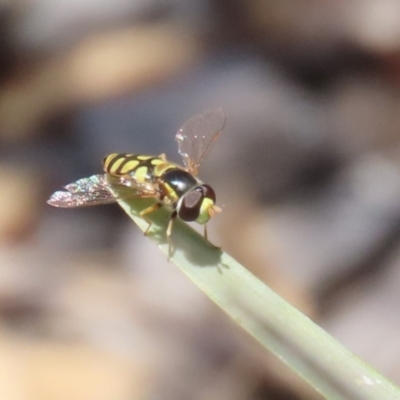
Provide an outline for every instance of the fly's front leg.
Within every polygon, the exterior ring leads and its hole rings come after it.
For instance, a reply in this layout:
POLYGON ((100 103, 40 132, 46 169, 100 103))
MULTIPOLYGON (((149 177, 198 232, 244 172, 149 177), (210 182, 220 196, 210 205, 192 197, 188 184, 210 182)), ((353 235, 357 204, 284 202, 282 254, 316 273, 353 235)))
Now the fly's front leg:
POLYGON ((205 240, 209 242, 208 237, 207 230, 207 226, 208 225, 204 224, 204 236, 205 240))
POLYGON ((171 214, 167 229, 166 234, 168 245, 168 262, 171 256, 171 238, 173 226, 175 220, 177 216, 177 211, 175 211, 171 214))
POLYGON ((205 223, 204 228, 204 237, 207 242, 212 246, 217 249, 219 249, 222 247, 218 246, 217 246, 210 242, 208 238, 207 230, 207 226, 205 223))

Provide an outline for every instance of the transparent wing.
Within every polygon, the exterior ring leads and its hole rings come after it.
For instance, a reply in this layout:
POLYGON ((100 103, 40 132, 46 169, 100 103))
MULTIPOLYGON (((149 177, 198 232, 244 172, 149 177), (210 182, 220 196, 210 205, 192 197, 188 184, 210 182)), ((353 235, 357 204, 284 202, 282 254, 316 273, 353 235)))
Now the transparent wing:
POLYGON ((69 208, 113 203, 119 199, 123 199, 139 197, 155 197, 157 193, 155 189, 138 183, 128 176, 123 178, 115 178, 104 175, 94 175, 87 178, 80 179, 73 183, 66 185, 64 191, 57 191, 50 197, 47 203, 53 206, 69 208))
POLYGON ((221 109, 217 109, 215 110, 207 111, 201 114, 196 115, 184 123, 176 135, 176 139, 178 143, 178 149, 180 154, 183 158, 184 163, 189 172, 195 175, 197 175, 201 163, 207 155, 222 131, 225 121, 225 112, 221 109))

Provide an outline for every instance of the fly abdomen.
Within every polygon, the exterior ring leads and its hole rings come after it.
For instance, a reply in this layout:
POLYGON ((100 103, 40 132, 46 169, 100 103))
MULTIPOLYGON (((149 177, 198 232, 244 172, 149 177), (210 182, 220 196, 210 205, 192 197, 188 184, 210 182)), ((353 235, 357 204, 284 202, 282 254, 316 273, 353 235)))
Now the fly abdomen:
POLYGON ((125 175, 134 170, 140 163, 136 155, 130 154, 119 153, 115 153, 106 157, 103 161, 103 166, 105 172, 111 175, 118 176, 125 175))
POLYGON ((103 161, 104 170, 107 174, 115 176, 122 176, 129 175, 139 182, 143 182, 151 180, 154 178, 154 168, 164 162, 163 160, 158 157, 143 155, 138 155, 119 153, 115 153, 106 157, 103 161))

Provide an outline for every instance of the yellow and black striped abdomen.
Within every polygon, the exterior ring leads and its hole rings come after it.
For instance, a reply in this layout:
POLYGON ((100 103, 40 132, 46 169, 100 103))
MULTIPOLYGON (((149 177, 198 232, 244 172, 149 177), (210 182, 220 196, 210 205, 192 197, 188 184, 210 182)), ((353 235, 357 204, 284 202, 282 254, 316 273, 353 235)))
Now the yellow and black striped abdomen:
POLYGON ((170 163, 164 159, 157 156, 139 155, 120 153, 114 153, 104 158, 103 163, 104 171, 108 174, 114 176, 123 176, 128 174, 134 177, 139 182, 145 182, 159 177, 162 172, 169 168, 174 167, 174 164, 170 163))

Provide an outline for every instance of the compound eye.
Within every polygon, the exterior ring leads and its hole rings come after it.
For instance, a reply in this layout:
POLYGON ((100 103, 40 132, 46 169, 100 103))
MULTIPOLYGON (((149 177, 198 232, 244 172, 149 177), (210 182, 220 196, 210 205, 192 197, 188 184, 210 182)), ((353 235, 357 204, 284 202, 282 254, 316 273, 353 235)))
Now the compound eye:
POLYGON ((201 186, 204 196, 205 197, 211 199, 215 204, 216 200, 216 196, 215 192, 209 185, 205 184, 201 186))
POLYGON ((199 187, 184 195, 178 211, 178 215, 182 220, 190 222, 190 221, 194 221, 198 218, 200 211, 201 205, 204 198, 203 190, 199 187))

